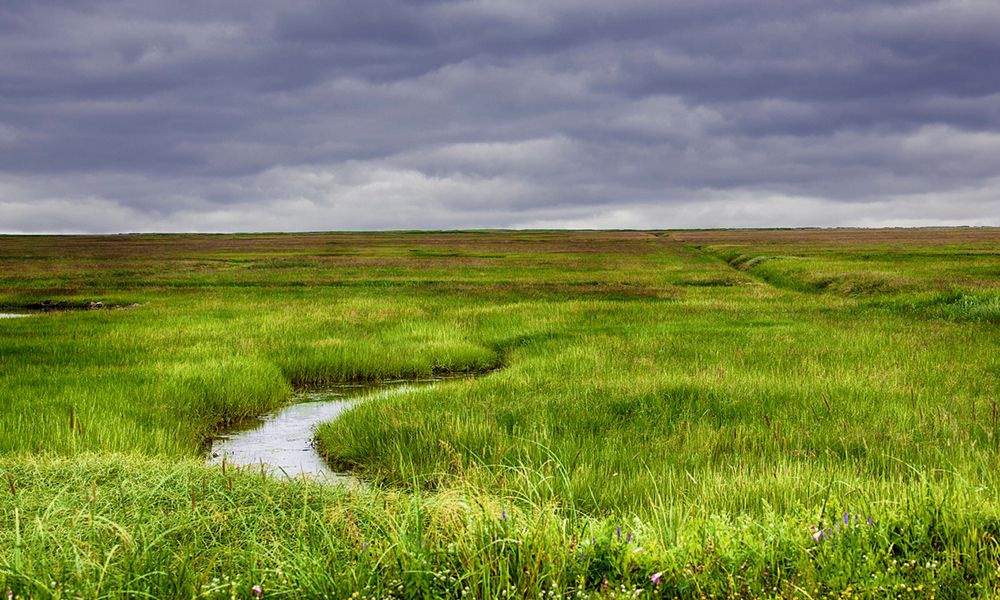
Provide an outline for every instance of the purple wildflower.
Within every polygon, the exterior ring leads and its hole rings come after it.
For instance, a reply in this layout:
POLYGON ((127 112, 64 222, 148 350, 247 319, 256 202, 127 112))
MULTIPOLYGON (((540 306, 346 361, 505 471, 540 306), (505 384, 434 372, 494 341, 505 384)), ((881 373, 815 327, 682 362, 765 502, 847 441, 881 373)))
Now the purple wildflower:
POLYGON ((867 519, 867 525, 871 526, 873 525, 873 521, 872 517, 869 516, 867 519))
POLYGON ((818 543, 821 539, 827 538, 827 533, 823 530, 821 529, 812 534, 812 538, 818 543))
POLYGON ((844 511, 843 516, 843 521, 845 526, 850 524, 850 518, 848 513, 844 511))
POLYGON ((631 543, 633 538, 632 534, 630 533, 627 534, 626 543, 631 543))
POLYGON ((255 585, 251 587, 251 592, 254 597, 259 599, 263 597, 263 588, 259 585, 255 585))
POLYGON ((505 509, 502 509, 502 521, 506 522, 508 519, 505 509))
POLYGON ((617 541, 620 542, 621 540, 621 527, 619 524, 616 528, 617 541))
POLYGON ((657 586, 659 585, 663 574, 662 572, 659 572, 652 574, 650 578, 652 583, 657 586))

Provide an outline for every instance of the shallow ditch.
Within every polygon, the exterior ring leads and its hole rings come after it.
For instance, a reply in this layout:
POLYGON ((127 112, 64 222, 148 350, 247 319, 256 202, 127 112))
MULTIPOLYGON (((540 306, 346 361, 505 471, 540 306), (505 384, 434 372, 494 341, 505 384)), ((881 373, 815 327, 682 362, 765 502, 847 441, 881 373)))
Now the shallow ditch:
POLYGON ((359 480, 349 473, 334 471, 319 453, 314 440, 316 428, 323 423, 333 421, 358 401, 376 401, 387 396, 449 380, 473 378, 481 374, 463 373, 428 378, 385 381, 370 383, 339 384, 296 391, 291 403, 273 412, 223 431, 212 440, 207 463, 259 468, 266 473, 291 478, 305 476, 336 483, 359 484, 359 480))

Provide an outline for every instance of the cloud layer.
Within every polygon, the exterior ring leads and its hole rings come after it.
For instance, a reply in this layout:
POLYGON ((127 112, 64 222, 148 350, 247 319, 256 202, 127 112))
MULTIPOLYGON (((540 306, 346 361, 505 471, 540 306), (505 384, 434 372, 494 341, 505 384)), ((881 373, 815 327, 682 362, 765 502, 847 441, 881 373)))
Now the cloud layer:
POLYGON ((1000 225, 1000 7, 994 0, 907 1, 625 0, 606 2, 507 0, 178 1, 170 3, 92 0, 53 2, 7 0, 0 8, 0 183, 0 232, 216 231, 487 227, 634 227, 977 224, 1000 225))

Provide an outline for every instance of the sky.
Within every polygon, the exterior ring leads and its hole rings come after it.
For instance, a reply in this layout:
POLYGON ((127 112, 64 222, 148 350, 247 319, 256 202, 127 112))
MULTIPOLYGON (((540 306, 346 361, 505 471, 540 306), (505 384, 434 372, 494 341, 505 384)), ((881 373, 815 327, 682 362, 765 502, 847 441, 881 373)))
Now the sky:
POLYGON ((269 231, 376 229, 1000 225, 1000 2, 993 0, 907 1, 837 0, 313 0, 113 0, 3 0, 0 4, 0 232, 269 231))

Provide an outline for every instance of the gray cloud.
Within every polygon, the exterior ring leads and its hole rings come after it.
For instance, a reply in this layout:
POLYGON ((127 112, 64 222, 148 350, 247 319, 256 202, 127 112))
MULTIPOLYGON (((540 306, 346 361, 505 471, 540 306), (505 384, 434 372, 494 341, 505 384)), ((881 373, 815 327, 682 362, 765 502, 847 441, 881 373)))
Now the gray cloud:
POLYGON ((0 11, 0 231, 231 230, 510 226, 662 227, 767 225, 1000 224, 1000 37, 1000 6, 991 0, 906 2, 743 0, 624 0, 613 2, 498 0, 185 1, 169 3, 100 0, 53 2, 6 0, 0 11))

